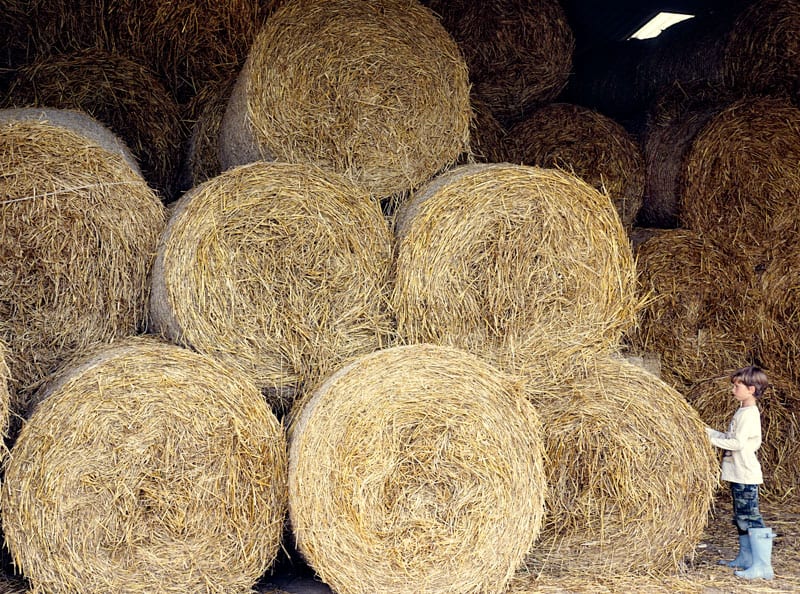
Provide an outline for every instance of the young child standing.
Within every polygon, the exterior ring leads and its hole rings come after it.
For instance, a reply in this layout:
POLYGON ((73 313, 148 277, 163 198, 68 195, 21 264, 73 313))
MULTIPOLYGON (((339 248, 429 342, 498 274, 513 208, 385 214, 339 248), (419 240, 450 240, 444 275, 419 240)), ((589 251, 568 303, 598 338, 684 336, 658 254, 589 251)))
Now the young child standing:
POLYGON ((772 541, 775 535, 765 525, 758 506, 758 485, 763 483, 762 471, 756 453, 762 442, 760 415, 757 402, 768 386, 767 376, 759 367, 749 366, 735 371, 731 376, 733 397, 739 402, 739 407, 733 417, 727 432, 723 433, 706 426, 706 431, 712 444, 724 451, 721 467, 721 479, 729 482, 733 504, 733 523, 737 529, 739 537, 739 553, 733 561, 719 561, 737 569, 734 575, 747 579, 763 578, 768 580, 774 577, 771 561, 772 541))

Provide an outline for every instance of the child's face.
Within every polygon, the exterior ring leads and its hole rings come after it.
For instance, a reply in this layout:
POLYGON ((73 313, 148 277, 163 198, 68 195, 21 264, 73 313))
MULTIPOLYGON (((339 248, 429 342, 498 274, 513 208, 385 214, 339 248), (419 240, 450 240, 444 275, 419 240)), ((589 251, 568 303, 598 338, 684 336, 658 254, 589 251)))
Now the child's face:
POLYGON ((742 403, 751 403, 755 401, 755 386, 748 386, 740 381, 737 381, 732 384, 732 392, 736 400, 742 403))

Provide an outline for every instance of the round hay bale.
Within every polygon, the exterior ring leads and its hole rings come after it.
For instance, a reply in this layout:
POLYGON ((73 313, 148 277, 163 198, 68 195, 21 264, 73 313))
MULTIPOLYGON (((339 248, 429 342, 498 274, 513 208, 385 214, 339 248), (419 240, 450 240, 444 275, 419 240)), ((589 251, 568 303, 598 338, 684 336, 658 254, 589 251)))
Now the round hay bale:
POLYGON ((506 139, 508 147, 509 161, 534 166, 563 169, 576 175, 601 192, 609 195, 625 228, 632 227, 642 202, 645 183, 645 164, 641 149, 621 124, 598 112, 581 106, 567 103, 552 103, 535 110, 511 128, 506 139))
POLYGON ((720 244, 769 253, 783 241, 797 242, 800 225, 800 209, 797 197, 800 193, 800 110, 785 99, 777 97, 751 97, 736 101, 711 119, 695 139, 687 157, 683 191, 680 196, 680 217, 683 225, 717 239, 720 244))
MULTIPOLYGON (((800 425, 797 414, 800 409, 800 394, 796 382, 775 371, 767 370, 770 386, 758 403, 761 414, 762 434, 762 445, 757 452, 764 476, 764 483, 759 490, 767 501, 776 501, 795 496, 800 485, 800 425)), ((735 401, 731 393, 730 374, 726 373, 708 379, 693 386, 686 394, 686 399, 697 411, 705 423, 717 430, 726 431, 739 403, 735 401)))
POLYGON ((461 166, 437 178, 405 204, 397 219, 396 277, 392 298, 400 336, 409 343, 428 342, 453 346, 491 358, 498 366, 513 368, 518 354, 548 350, 554 369, 585 350, 615 348, 624 330, 633 325, 639 304, 636 295, 636 272, 628 239, 610 200, 577 177, 557 170, 506 164, 478 164, 461 166))
POLYGON ((727 76, 731 85, 742 88, 754 93, 775 92, 785 92, 795 94, 800 92, 800 2, 796 0, 757 0, 750 3, 739 15, 726 39, 727 76))
POLYGON ((52 122, 26 118, 20 121, 0 119, 0 251, 4 256, 4 265, 0 269, 0 336, 8 343, 15 411, 24 410, 27 398, 62 362, 91 344, 137 333, 143 328, 147 306, 149 275, 159 235, 164 225, 164 207, 154 192, 116 150, 106 150, 87 137, 52 122))
POLYGON ((507 132, 491 111, 488 105, 479 98, 472 96, 471 100, 474 116, 471 127, 470 135, 471 143, 471 156, 474 161, 481 162, 504 162, 508 161, 505 148, 505 139, 507 132))
POLYGON ((648 111, 644 144, 644 152, 646 173, 644 196, 637 220, 640 225, 667 228, 677 227, 679 218, 678 205, 686 162, 686 156, 697 134, 710 119, 733 101, 732 92, 718 85, 712 85, 704 81, 699 83, 674 84, 656 98, 648 111))
POLYGON ((220 160, 224 168, 260 159, 294 162, 311 162, 340 173, 366 186, 373 195, 382 198, 419 186, 469 149, 470 104, 467 68, 456 45, 431 12, 414 0, 381 0, 375 3, 349 0, 292 0, 275 12, 255 39, 224 116, 220 141, 220 160))
POLYGON ((784 250, 775 254, 758 277, 750 306, 746 312, 749 327, 758 332, 759 357, 763 365, 770 370, 778 371, 795 381, 800 381, 800 345, 797 338, 800 334, 800 318, 797 314, 800 310, 800 247, 795 245, 787 245, 784 250))
POLYGON ((55 54, 85 47, 96 47, 110 51, 116 48, 124 48, 126 55, 148 67, 181 103, 186 102, 207 83, 221 79, 229 68, 241 65, 256 33, 272 10, 282 0, 227 0, 223 3, 212 0, 172 0, 168 2, 141 2, 137 0, 63 0, 59 2, 42 1, 30 2, 26 9, 31 24, 30 43, 39 54, 55 54))
POLYGON ((718 463, 699 416, 681 394, 645 370, 616 357, 604 354, 588 364, 585 370, 566 381, 556 382, 549 376, 530 375, 527 389, 529 397, 540 413, 544 428, 545 464, 549 488, 543 530, 527 562, 530 571, 539 574, 668 574, 680 568, 684 558, 691 554, 701 538, 718 482, 718 463))
POLYGON ((226 106, 236 80, 235 75, 219 83, 206 85, 195 96, 187 108, 189 122, 192 122, 191 131, 185 153, 180 177, 179 188, 186 191, 220 174, 222 169, 219 157, 219 137, 226 106))
POLYGON ((11 408, 10 371, 6 361, 9 355, 7 347, 0 336, 0 468, 4 467, 8 453, 6 444, 6 440, 9 436, 11 408))
POLYGON ((518 385, 484 361, 458 350, 428 344, 391 348, 356 359, 330 376, 305 403, 289 433, 289 500, 290 518, 299 550, 324 581, 340 594, 409 591, 424 593, 502 592, 537 536, 542 519, 545 486, 540 448, 541 430, 536 411, 523 400, 518 385))
POLYGON ((153 328, 178 343, 206 353, 245 370, 278 409, 292 402, 296 389, 314 381, 348 357, 373 351, 383 345, 391 329, 386 296, 391 257, 391 233, 378 205, 362 189, 341 176, 304 164, 258 162, 232 169, 191 190, 180 199, 161 238, 154 267, 150 311, 153 328))
POLYGON ((38 592, 127 593, 248 592, 277 556, 286 509, 286 441, 282 428, 253 384, 207 357, 151 339, 135 339, 104 347, 65 367, 61 375, 48 386, 15 443, 2 490, 2 518, 6 541, 16 563, 38 592))
POLYGON ((180 157, 180 147, 184 135, 177 103, 156 77, 142 65, 121 54, 97 49, 87 49, 59 55, 44 55, 17 70, 12 80, 5 102, 5 107, 32 107, 81 110, 102 122, 118 135, 138 158, 144 178, 169 201, 176 197, 175 185, 180 157))
POLYGON ((474 94, 486 103, 497 118, 506 126, 520 117, 531 107, 551 101, 560 93, 566 84, 571 70, 574 45, 574 35, 559 0, 536 0, 529 2, 498 0, 486 0, 479 2, 468 0, 425 0, 426 4, 440 16, 443 26, 455 39, 464 55, 469 71, 474 94))
POLYGON ((751 346, 744 325, 744 314, 751 292, 745 290, 753 284, 746 267, 741 260, 732 259, 715 244, 697 232, 684 229, 666 229, 654 234, 637 246, 636 251, 640 295, 647 300, 639 315, 639 324, 627 334, 626 340, 635 352, 658 352, 661 357, 662 378, 674 387, 681 390, 702 379, 716 375, 720 370, 733 362, 747 363, 751 346))

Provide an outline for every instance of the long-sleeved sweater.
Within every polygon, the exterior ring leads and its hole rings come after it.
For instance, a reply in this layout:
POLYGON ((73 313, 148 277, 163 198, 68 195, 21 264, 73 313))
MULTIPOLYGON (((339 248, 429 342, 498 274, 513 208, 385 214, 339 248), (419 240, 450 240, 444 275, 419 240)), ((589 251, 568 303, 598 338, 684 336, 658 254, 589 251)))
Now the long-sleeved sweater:
POLYGON ((707 426, 706 431, 713 445, 726 451, 722 460, 721 471, 721 479, 730 482, 745 484, 763 484, 763 478, 762 471, 756 453, 762 442, 760 411, 756 405, 740 407, 733 416, 727 433, 719 432, 707 426))

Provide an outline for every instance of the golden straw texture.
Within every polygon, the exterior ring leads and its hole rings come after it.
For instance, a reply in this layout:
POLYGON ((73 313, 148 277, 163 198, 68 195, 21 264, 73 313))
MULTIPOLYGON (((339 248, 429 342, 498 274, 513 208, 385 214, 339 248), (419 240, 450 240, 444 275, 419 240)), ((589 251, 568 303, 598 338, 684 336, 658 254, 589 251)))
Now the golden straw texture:
POLYGON ((424 0, 426 4, 441 17, 443 25, 455 39, 464 55, 468 66, 474 93, 487 104, 496 117, 504 124, 522 116, 527 109, 553 100, 566 85, 571 68, 574 45, 574 35, 561 4, 558 0, 530 0, 523 2, 516 0, 424 0))
POLYGON ((20 413, 28 396, 58 365, 93 342, 139 333, 144 323, 148 290, 148 277, 155 254, 158 237, 164 225, 164 207, 142 177, 133 171, 118 152, 106 150, 89 138, 52 122, 29 120, 2 120, 0 127, 0 260, 4 263, 0 270, 0 336, 7 341, 16 409, 20 413))
POLYGON ((743 246, 769 253, 779 244, 776 240, 797 241, 800 224, 800 209, 796 198, 800 193, 800 172, 796 164, 800 161, 800 110, 786 99, 777 97, 751 97, 735 102, 712 118, 697 136, 687 157, 683 191, 680 200, 681 221, 685 226, 715 237, 724 245, 743 246))
POLYGON ((526 391, 539 412, 544 426, 545 461, 549 487, 545 525, 528 561, 529 571, 551 575, 603 575, 667 573, 679 569, 685 557, 692 553, 703 532, 718 482, 718 463, 697 412, 685 401, 682 395, 642 368, 605 354, 588 363, 584 373, 577 372, 568 380, 559 382, 540 374, 530 376, 526 391))
POLYGON ((92 49, 86 49, 56 56, 43 56, 17 70, 4 101, 6 107, 32 107, 82 110, 102 122, 120 137, 139 160, 144 178, 168 201, 175 198, 175 187, 183 130, 176 101, 151 71, 123 54, 92 49))
POLYGON ((750 346, 745 310, 754 295, 749 289, 752 280, 743 261, 728 256, 714 243, 695 231, 683 229, 665 229, 656 233, 637 246, 636 251, 640 293, 650 298, 640 313, 638 326, 627 334, 627 338, 634 351, 658 353, 661 357, 662 377, 675 388, 682 390, 698 381, 715 375, 724 367, 739 363, 746 365, 750 346))
POLYGON ((632 226, 642 202, 645 182, 645 164, 641 149, 622 125, 597 111, 569 103, 550 103, 531 112, 509 130, 506 140, 508 147, 508 161, 529 165, 563 169, 576 175, 600 191, 609 195, 624 226, 628 228, 632 226))
POLYGON ((8 348, 0 337, 0 468, 3 468, 8 454, 6 443, 9 434, 11 407, 10 378, 10 371, 6 361, 8 354, 8 348))
POLYGON ((491 358, 503 368, 514 367, 518 353, 548 351, 554 368, 566 363, 568 358, 589 350, 615 348, 622 332, 634 324, 638 303, 636 295, 636 272, 629 242, 610 199, 573 175, 556 170, 509 164, 464 165, 436 178, 404 205, 396 220, 397 249, 395 286, 392 298, 401 337, 411 343, 430 342, 454 346, 491 358))
MULTIPOLYGON (((796 383, 776 370, 767 370, 770 385, 758 403, 761 415, 762 435, 762 444, 757 453, 764 475, 764 483, 759 489, 765 500, 772 502, 796 496, 800 487, 800 420, 797 415, 800 410, 800 391, 796 383)), ((739 404, 731 395, 730 369, 721 369, 722 375, 718 375, 695 385, 686 393, 686 399, 696 409, 705 423, 720 431, 727 431, 731 420, 739 404)))
POLYGON ((383 198, 417 187, 469 149, 470 102, 467 69, 459 49, 431 12, 414 0, 295 0, 278 9, 269 19, 252 46, 228 106, 222 125, 220 160, 224 168, 260 159, 294 162, 311 162, 341 173, 366 186, 373 195, 383 198))
POLYGON ((247 593, 277 556, 286 508, 286 439, 282 428, 253 384, 205 356, 151 339, 130 339, 110 345, 71 363, 43 394, 14 446, 2 491, 2 520, 7 542, 16 564, 33 585, 35 592, 68 594, 247 593))
POLYGON ((545 485, 541 455, 541 430, 536 411, 522 398, 518 384, 476 356, 454 349, 429 345, 394 347, 356 359, 333 374, 305 403, 290 431, 289 496, 290 519, 300 552, 333 590, 341 594, 373 594, 378 591, 423 594, 501 593, 538 534, 543 514, 545 485))
POLYGON ((276 408, 291 402, 295 389, 314 382, 345 358, 379 349, 391 330, 387 301, 392 235, 377 203, 360 188, 338 175, 309 165, 259 162, 229 170, 182 196, 162 236, 153 273, 151 316, 154 328, 173 340, 242 368, 266 393, 276 408))

